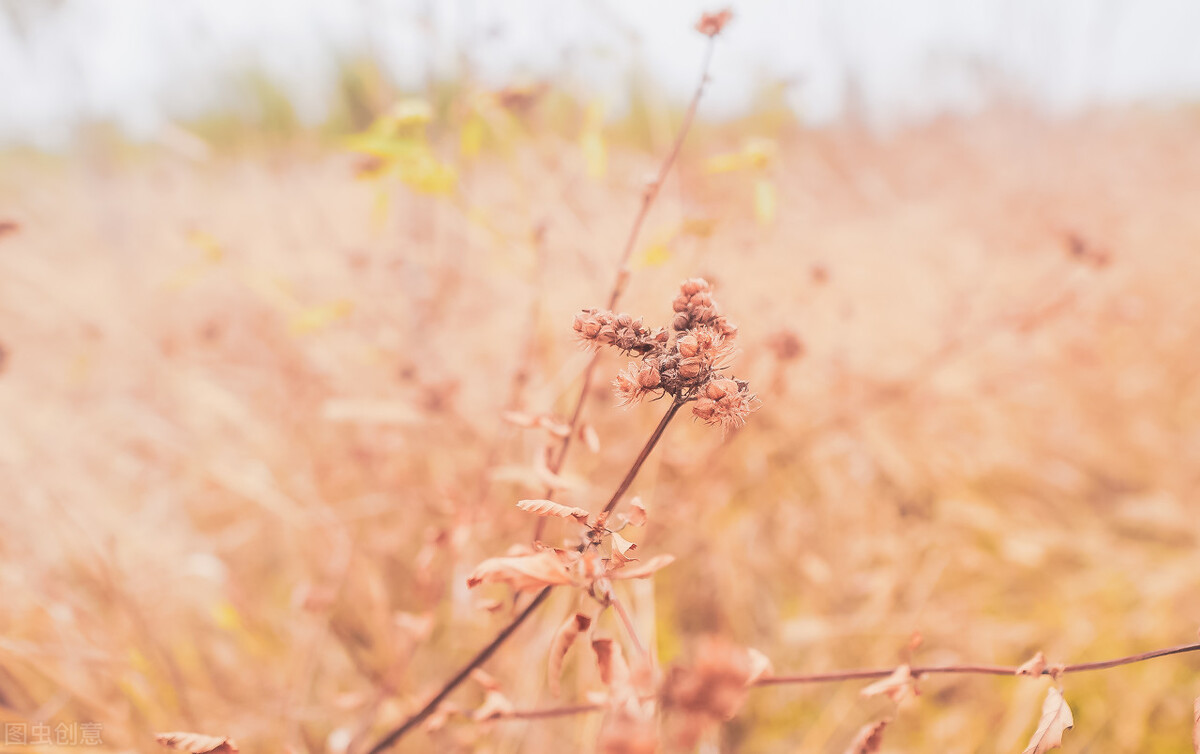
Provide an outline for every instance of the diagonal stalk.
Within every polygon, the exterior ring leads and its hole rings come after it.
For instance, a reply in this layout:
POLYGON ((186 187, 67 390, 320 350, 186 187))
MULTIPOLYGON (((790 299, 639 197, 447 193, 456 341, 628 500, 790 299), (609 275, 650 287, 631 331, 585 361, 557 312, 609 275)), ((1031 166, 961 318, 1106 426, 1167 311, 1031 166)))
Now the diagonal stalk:
POLYGON ((401 738, 431 715, 442 701, 476 669, 483 664, 548 597, 553 587, 547 586, 540 591, 529 605, 520 613, 487 645, 476 654, 457 674, 444 684, 437 694, 420 710, 412 715, 378 742, 369 750, 368 754, 379 754, 389 748, 401 738))

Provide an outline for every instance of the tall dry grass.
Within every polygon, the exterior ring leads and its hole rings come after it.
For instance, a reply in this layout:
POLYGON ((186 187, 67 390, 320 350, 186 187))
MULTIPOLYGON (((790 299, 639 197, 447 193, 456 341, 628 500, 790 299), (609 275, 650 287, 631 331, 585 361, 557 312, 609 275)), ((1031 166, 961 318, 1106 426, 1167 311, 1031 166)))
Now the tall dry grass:
MULTIPOLYGON (((385 220, 340 155, 279 152, 194 165, 154 152, 91 162, 4 157, 0 208, 20 229, 0 239, 0 416, 0 590, 0 713, 5 721, 101 721, 108 750, 145 751, 156 730, 189 729, 234 736, 248 750, 336 751, 399 722, 512 616, 506 590, 467 591, 474 565, 529 537, 530 519, 511 505, 545 483, 530 469, 541 438, 501 423, 503 409, 566 412, 587 358, 571 338, 572 315, 599 301, 653 155, 613 148, 608 180, 587 181, 577 146, 549 135, 474 165, 463 177, 483 221, 446 202, 397 192, 385 220)), ((711 129, 687 147, 647 226, 648 238, 692 220, 712 220, 711 234, 683 234, 630 280, 623 309, 665 320, 679 279, 703 273, 741 329, 738 374, 752 379, 765 407, 729 437, 679 420, 634 485, 651 514, 638 544, 679 558, 653 580, 619 586, 639 633, 668 664, 710 633, 762 650, 782 673, 897 664, 913 630, 924 637, 913 661, 1019 663, 1040 649, 1056 662, 1108 657, 1191 640, 1200 618, 1195 496, 1200 438, 1199 298, 1200 162, 1193 114, 1099 113, 1053 126, 1014 112, 940 123, 881 139, 851 130, 784 134, 767 170, 778 189, 779 216, 768 226, 754 220, 751 177, 704 172, 705 157, 741 145, 745 129, 711 129)), ((1166 659, 1063 680, 1077 720, 1068 747, 1088 751, 1179 751, 1188 735, 1194 660, 1166 659)), ((886 732, 898 750, 1019 751, 1035 726, 1046 682, 951 676, 931 680, 886 732)), ((888 705, 846 685, 758 689, 718 737, 724 751, 837 751, 888 705)), ((576 449, 564 472, 575 484, 558 501, 596 510, 658 419, 657 409, 617 409, 602 379, 585 417, 601 439, 597 454, 576 449)), ((590 751, 600 716, 559 719, 461 723, 405 740, 402 751, 590 751)), ((546 644, 574 602, 558 593, 487 666, 508 697, 528 708, 546 706, 546 644)), ((567 661, 563 702, 599 685, 595 669, 579 658, 567 661)), ((485 697, 479 685, 464 685, 453 701, 469 711, 485 697)), ((627 360, 605 357, 600 374, 615 373, 627 360)))

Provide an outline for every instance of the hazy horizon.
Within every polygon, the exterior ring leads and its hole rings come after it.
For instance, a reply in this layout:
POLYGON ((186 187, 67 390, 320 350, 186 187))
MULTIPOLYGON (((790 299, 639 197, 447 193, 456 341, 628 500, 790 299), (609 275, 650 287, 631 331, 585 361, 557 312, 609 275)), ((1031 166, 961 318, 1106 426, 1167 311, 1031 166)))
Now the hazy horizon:
MULTIPOLYGON (((167 123, 238 108, 247 72, 261 75, 285 92, 302 124, 317 124, 328 118, 340 64, 349 59, 372 59, 397 85, 414 90, 431 78, 454 78, 469 69, 486 86, 545 79, 603 101, 615 115, 627 104, 630 76, 644 72, 672 98, 683 99, 694 85, 703 41, 690 27, 699 13, 714 4, 691 1, 655 5, 627 0, 562 4, 517 0, 499 8, 473 0, 439 3, 410 0, 365 0, 347 4, 269 0, 252 6, 184 0, 166 5, 149 0, 66 0, 60 3, 8 3, 0 17, 0 84, 8 100, 0 113, 0 144, 54 147, 69 143, 73 129, 84 121, 110 121, 133 139, 151 137, 167 123)), ((904 122, 946 112, 968 112, 986 105, 997 91, 1018 95, 1055 114, 1100 104, 1187 102, 1200 96, 1200 56, 1193 54, 1191 36, 1200 26, 1200 6, 1180 0, 1067 0, 1054 4, 984 0, 967 4, 934 0, 898 5, 881 0, 730 3, 736 17, 722 41, 704 106, 706 116, 729 116, 744 111, 764 83, 784 83, 788 103, 806 123, 837 121, 851 99, 873 123, 904 122)))

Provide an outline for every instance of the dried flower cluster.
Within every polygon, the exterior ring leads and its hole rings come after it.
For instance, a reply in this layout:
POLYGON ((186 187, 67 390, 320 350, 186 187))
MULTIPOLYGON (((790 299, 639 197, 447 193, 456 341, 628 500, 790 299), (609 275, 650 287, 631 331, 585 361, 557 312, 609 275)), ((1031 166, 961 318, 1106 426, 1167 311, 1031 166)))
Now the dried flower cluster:
POLYGON ((692 414, 711 425, 718 425, 726 429, 742 425, 748 415, 758 407, 760 401, 749 391, 747 382, 724 376, 723 371, 733 352, 733 346, 738 330, 720 311, 712 296, 710 284, 700 277, 683 281, 673 304, 674 315, 671 330, 647 328, 639 317, 588 308, 575 316, 574 329, 585 343, 611 346, 625 354, 640 356, 640 362, 630 362, 627 368, 618 374, 613 383, 621 405, 633 404, 649 396, 670 396, 678 402, 695 401, 692 414))
POLYGON ((725 26, 732 18, 732 12, 726 8, 718 12, 703 14, 700 20, 695 26, 696 30, 705 35, 711 37, 715 36, 720 33, 725 26))

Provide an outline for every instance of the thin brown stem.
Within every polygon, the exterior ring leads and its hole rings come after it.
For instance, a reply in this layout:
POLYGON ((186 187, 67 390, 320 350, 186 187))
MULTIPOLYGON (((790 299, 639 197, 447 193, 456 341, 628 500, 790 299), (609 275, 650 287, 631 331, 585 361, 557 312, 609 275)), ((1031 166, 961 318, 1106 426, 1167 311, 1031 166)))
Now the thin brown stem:
POLYGON ((633 252, 642 226, 648 214, 680 152, 684 139, 694 120, 698 105, 709 79, 708 73, 715 45, 715 37, 709 37, 706 44, 700 79, 687 109, 682 123, 670 150, 652 183, 647 186, 642 196, 642 203, 633 223, 622 254, 608 306, 610 310, 614 309, 628 278, 627 266, 633 252))
POLYGON ((676 398, 664 415, 603 510, 605 516, 611 514, 636 477, 641 468, 661 438, 667 426, 686 401, 676 398))
MULTIPOLYGON (((670 149, 653 181, 642 194, 640 206, 631 226, 617 266, 617 273, 611 289, 607 309, 615 309, 629 276, 628 264, 645 220, 681 150, 685 138, 695 118, 699 103, 709 78, 709 70, 715 44, 715 37, 708 37, 701 70, 701 77, 690 101, 683 120, 670 149)), ((550 471, 556 474, 561 471, 574 436, 578 428, 594 378, 600 355, 597 350, 584 369, 580 391, 568 425, 570 429, 562 439, 557 452, 553 455, 548 464, 550 471)), ((534 540, 540 539, 546 525, 546 518, 539 518, 535 524, 534 540)), ((550 500, 553 496, 556 488, 548 485, 543 497, 550 500)))
MULTIPOLYGON (((895 673, 895 668, 853 670, 814 674, 775 676, 759 679, 752 687, 761 687, 794 684, 809 684, 885 678, 895 673)), ((1160 657, 1200 651, 1200 643, 1192 643, 1108 660, 1046 668, 1041 671, 1041 675, 1051 675, 1109 669, 1120 666, 1133 664, 1160 657)), ((973 665, 911 667, 912 676, 939 674, 987 675, 998 676, 1016 676, 1019 666, 973 665)), ((515 719, 537 719, 586 714, 604 710, 603 705, 584 704, 549 708, 515 711, 498 716, 496 720, 515 719)))
POLYGON ((472 671, 483 664, 548 597, 553 587, 548 586, 542 589, 528 606, 521 612, 464 666, 460 670, 457 674, 444 684, 441 689, 427 704, 379 741, 369 750, 367 754, 379 754, 389 748, 431 715, 442 701, 470 675, 472 671))
MULTIPOLYGON (((1041 671, 1041 675, 1050 675, 1100 670, 1142 662, 1151 659, 1178 654, 1200 651, 1200 643, 1193 643, 1102 661, 1066 665, 1061 667, 1048 666, 1041 671)), ((842 671, 829 673, 777 676, 760 679, 755 686, 822 683, 883 678, 890 676, 896 668, 842 671)), ((937 674, 957 674, 1015 676, 1018 670, 1017 666, 969 665, 911 667, 913 676, 937 674)))
POLYGON ((648 668, 651 660, 649 653, 640 640, 635 627, 628 612, 621 601, 616 596, 610 592, 609 599, 620 618, 636 650, 648 668))

